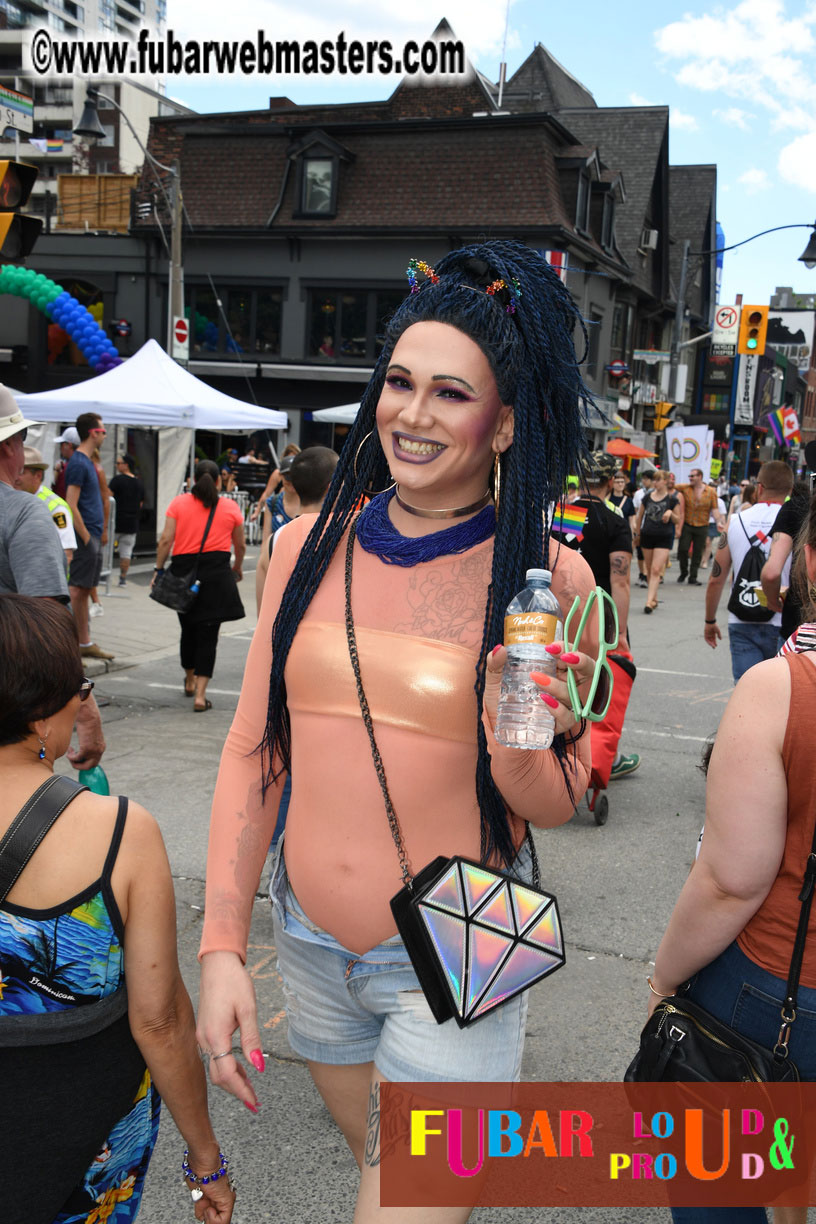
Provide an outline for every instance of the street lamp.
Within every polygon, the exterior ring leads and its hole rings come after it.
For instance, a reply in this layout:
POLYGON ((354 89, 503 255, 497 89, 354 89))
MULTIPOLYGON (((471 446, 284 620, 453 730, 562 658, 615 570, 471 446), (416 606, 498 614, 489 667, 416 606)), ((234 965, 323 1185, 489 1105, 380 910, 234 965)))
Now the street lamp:
POLYGON ((171 184, 169 197, 160 178, 157 179, 170 213, 171 238, 169 276, 167 353, 172 354, 174 319, 183 315, 183 275, 181 259, 181 216, 182 202, 180 186, 180 174, 178 161, 169 166, 158 161, 145 146, 122 107, 111 97, 103 94, 96 87, 88 86, 83 112, 79 122, 73 130, 75 135, 95 141, 104 138, 107 134, 100 122, 97 109, 99 101, 104 101, 120 114, 147 161, 154 167, 171 175, 171 184))
POLYGON ((670 360, 670 374, 668 392, 668 400, 674 404, 676 397, 682 327, 685 308, 685 290, 688 272, 689 257, 709 257, 735 249, 767 234, 793 228, 807 228, 812 231, 808 244, 799 259, 809 269, 816 267, 816 222, 779 226, 760 232, 738 243, 724 247, 700 252, 690 252, 690 241, 684 241, 677 303, 671 341, 670 360))

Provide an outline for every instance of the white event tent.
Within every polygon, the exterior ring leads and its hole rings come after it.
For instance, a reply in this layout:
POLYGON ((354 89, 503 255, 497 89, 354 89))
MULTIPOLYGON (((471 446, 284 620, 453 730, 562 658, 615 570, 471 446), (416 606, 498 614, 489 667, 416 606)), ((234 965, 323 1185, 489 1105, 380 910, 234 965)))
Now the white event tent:
POLYGON ((338 424, 354 424, 360 407, 359 402, 354 404, 344 405, 331 408, 323 409, 313 411, 312 415, 315 420, 338 424))
POLYGON ((179 488, 193 448, 194 431, 190 436, 185 431, 200 429, 233 432, 248 430, 279 430, 287 428, 288 420, 286 413, 250 404, 217 391, 191 374, 166 354, 156 340, 150 339, 132 357, 105 373, 61 389, 15 396, 20 407, 31 420, 42 422, 71 422, 83 412, 98 412, 106 424, 160 428, 159 451, 159 487, 157 493, 158 524, 163 521, 164 509, 179 488))

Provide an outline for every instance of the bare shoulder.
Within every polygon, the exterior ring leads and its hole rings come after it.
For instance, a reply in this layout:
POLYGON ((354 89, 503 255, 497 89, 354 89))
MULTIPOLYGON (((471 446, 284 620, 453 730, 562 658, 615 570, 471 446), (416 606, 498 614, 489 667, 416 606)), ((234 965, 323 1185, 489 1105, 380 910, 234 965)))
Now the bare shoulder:
POLYGON ((728 731, 744 735, 746 726, 754 728, 759 738, 780 745, 784 739, 791 696, 790 665, 785 657, 777 657, 759 663, 750 668, 739 681, 722 719, 728 731))
POLYGON ((154 854, 160 850, 164 855, 164 845, 162 835, 157 821, 153 815, 139 803, 129 800, 125 827, 123 835, 122 849, 125 854, 154 854))

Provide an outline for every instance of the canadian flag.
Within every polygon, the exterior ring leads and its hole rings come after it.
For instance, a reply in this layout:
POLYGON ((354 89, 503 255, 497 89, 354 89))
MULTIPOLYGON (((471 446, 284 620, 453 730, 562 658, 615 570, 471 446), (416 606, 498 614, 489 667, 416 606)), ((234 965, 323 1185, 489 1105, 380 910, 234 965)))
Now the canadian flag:
POLYGON ((783 436, 786 442, 801 443, 800 427, 797 415, 795 411, 792 407, 788 407, 783 410, 782 424, 783 436))

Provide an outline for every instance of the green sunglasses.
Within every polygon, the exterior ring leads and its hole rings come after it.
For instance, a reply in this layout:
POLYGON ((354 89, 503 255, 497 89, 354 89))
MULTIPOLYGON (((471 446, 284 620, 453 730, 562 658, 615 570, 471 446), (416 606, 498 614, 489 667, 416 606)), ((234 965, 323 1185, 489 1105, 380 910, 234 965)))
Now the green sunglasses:
POLYGON ((576 720, 583 719, 593 722, 600 722, 606 715, 612 698, 613 674, 607 660, 607 654, 617 646, 619 631, 617 611, 611 596, 597 585, 589 594, 574 637, 570 638, 572 622, 580 606, 580 597, 576 596, 564 623, 564 642, 567 652, 578 651, 584 630, 593 607, 597 602, 599 652, 586 701, 582 704, 575 675, 571 667, 567 673, 567 685, 571 704, 576 720), (606 676, 608 689, 605 703, 601 711, 592 708, 603 672, 606 676))

